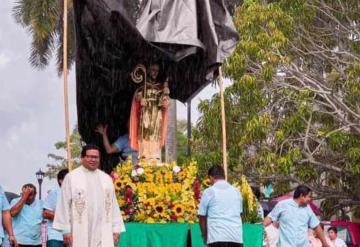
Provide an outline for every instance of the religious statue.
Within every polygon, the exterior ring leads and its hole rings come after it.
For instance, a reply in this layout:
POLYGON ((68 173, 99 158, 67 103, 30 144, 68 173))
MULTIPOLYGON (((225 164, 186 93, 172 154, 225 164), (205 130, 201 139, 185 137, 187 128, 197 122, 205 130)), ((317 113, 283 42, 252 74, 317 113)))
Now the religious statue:
POLYGON ((168 83, 167 79, 162 83, 158 80, 159 70, 159 64, 150 64, 148 69, 142 64, 136 66, 131 75, 132 80, 136 83, 144 83, 135 92, 133 98, 130 117, 129 138, 131 148, 138 151, 138 156, 140 160, 161 162, 161 149, 165 143, 167 127, 168 109, 170 102, 168 83))

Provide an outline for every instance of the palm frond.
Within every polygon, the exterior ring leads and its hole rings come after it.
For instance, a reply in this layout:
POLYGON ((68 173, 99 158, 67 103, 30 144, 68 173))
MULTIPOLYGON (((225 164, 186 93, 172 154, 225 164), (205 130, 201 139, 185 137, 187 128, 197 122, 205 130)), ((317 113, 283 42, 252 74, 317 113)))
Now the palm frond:
MULTIPOLYGON (((72 8, 69 8, 68 13, 68 33, 67 40, 68 44, 67 55, 68 70, 70 70, 71 69, 73 64, 74 64, 76 51, 75 36, 75 22, 73 10, 72 8)), ((57 54, 56 53, 58 75, 61 76, 61 75, 63 71, 63 48, 64 50, 63 44, 64 32, 63 27, 63 23, 62 19, 61 19, 57 28, 58 37, 57 38, 57 46, 56 50, 57 54)))
POLYGON ((36 35, 40 39, 45 38, 56 29, 57 24, 60 17, 59 6, 59 1, 49 0, 37 0, 33 2, 33 7, 31 10, 31 26, 32 30, 36 35))
POLYGON ((47 66, 52 55, 54 48, 54 41, 56 36, 56 32, 51 32, 45 37, 39 38, 34 32, 33 34, 30 57, 29 56, 29 61, 32 66, 39 69, 43 69, 46 65, 47 66))
POLYGON ((14 18, 15 18, 16 22, 23 26, 23 27, 27 27, 30 26, 31 22, 31 10, 33 5, 35 1, 29 0, 18 0, 15 4, 12 10, 14 18))

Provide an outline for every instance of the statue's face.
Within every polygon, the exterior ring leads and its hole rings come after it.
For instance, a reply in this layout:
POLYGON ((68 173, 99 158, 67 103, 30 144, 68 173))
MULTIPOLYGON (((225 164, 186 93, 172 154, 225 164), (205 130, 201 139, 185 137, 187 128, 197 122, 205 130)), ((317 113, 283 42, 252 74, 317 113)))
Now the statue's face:
POLYGON ((149 71, 149 75, 152 80, 156 80, 158 76, 159 72, 159 65, 155 64, 151 64, 153 65, 150 65, 149 71))

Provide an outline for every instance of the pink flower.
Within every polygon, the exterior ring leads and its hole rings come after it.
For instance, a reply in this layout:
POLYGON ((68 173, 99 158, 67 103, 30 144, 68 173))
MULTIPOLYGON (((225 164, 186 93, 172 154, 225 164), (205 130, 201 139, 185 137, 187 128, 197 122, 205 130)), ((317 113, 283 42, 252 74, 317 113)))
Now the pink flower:
POLYGON ((113 181, 118 178, 120 178, 118 174, 113 171, 110 173, 110 175, 113 181))

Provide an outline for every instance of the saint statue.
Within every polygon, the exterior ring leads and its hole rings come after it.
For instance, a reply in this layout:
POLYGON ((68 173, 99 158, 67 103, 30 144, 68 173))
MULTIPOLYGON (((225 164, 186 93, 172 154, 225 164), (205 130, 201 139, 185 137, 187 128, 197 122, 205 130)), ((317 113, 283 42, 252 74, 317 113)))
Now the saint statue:
POLYGON ((161 162, 161 150, 165 143, 167 126, 168 110, 170 102, 168 83, 167 79, 163 83, 158 80, 159 70, 159 64, 150 64, 148 69, 143 65, 137 65, 131 75, 132 80, 136 83, 144 83, 135 92, 133 97, 131 110, 129 131, 130 147, 138 152, 138 156, 140 160, 161 162))

